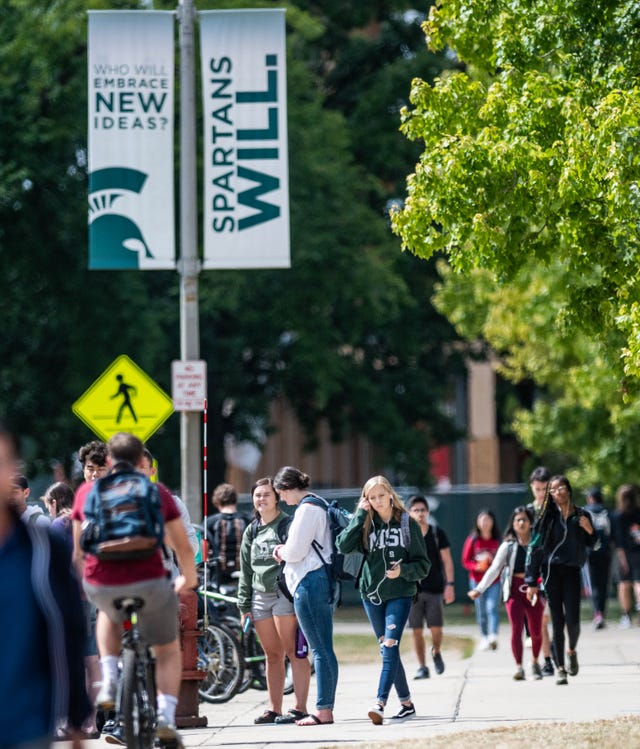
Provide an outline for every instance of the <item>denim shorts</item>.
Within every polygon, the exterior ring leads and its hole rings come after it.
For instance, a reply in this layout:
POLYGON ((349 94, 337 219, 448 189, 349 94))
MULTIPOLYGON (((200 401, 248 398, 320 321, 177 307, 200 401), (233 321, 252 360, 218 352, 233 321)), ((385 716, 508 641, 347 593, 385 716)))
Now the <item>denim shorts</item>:
POLYGON ((294 605, 282 594, 278 592, 268 593, 264 592, 254 591, 253 593, 251 614, 254 621, 259 621, 275 617, 294 616, 294 605))
POLYGON ((164 577, 118 586, 96 586, 84 581, 83 586, 88 599, 113 622, 119 623, 124 620, 124 612, 115 608, 114 601, 121 598, 130 597, 141 598, 145 603, 138 615, 140 633, 145 642, 151 645, 165 645, 174 641, 178 634, 178 598, 171 583, 168 578, 164 577))

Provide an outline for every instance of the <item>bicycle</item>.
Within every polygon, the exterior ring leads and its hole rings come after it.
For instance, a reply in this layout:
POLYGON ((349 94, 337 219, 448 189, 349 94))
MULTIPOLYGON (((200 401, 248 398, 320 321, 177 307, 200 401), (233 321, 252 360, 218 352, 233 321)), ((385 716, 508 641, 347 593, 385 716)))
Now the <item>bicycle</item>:
POLYGON ((240 618, 234 613, 229 613, 228 609, 231 605, 234 611, 237 611, 237 597, 214 589, 206 591, 201 587, 197 592, 206 604, 208 613, 215 626, 221 626, 231 631, 235 640, 239 645, 244 671, 243 677, 237 689, 237 693, 242 693, 251 687, 261 690, 266 690, 266 657, 252 623, 246 632, 243 631, 240 618))
POLYGON ((197 642, 198 660, 198 668, 206 674, 200 683, 198 691, 201 699, 211 703, 222 703, 228 701, 238 692, 243 680, 244 672, 244 662, 242 650, 233 631, 220 623, 212 623, 202 632, 197 642))
POLYGON ((121 716, 124 737, 128 749, 153 749, 156 732, 156 702, 155 661, 149 646, 142 640, 138 627, 138 612, 144 607, 144 601, 139 598, 121 598, 114 602, 116 608, 124 612, 126 617, 123 623, 122 646, 122 677, 120 681, 116 706, 117 713, 121 716))
MULTIPOLYGON (((215 703, 226 702, 238 693, 242 693, 251 688, 266 690, 266 657, 252 622, 244 633, 237 609, 236 586, 219 584, 215 561, 208 564, 213 574, 208 576, 208 589, 204 590, 202 566, 200 570, 201 585, 198 589, 200 628, 204 627, 205 607, 209 630, 199 639, 199 668, 208 674, 198 690, 202 700, 215 703)), ((294 692, 291 665, 288 660, 283 694, 288 695, 294 692)))

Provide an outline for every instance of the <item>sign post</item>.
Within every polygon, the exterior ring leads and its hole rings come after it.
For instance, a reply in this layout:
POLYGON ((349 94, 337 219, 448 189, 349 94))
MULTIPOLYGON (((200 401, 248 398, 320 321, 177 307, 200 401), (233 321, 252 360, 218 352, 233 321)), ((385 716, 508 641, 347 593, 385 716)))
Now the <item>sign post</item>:
MULTIPOLYGON (((192 0, 181 0, 178 14, 180 26, 180 255, 178 266, 180 277, 180 338, 181 360, 194 361, 200 359, 199 307, 198 275, 200 270, 197 242, 197 209, 195 72, 194 20, 195 12, 192 0)), ((201 428, 199 411, 181 411, 181 496, 193 518, 199 518, 201 490, 201 428)))

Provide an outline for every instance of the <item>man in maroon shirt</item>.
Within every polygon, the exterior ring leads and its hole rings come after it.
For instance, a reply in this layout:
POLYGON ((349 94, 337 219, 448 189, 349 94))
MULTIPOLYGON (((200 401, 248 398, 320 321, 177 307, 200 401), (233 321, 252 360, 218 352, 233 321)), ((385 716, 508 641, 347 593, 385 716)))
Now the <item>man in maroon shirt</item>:
MULTIPOLYGON (((197 586, 194 557, 183 523, 170 491, 158 483, 166 542, 176 553, 181 573, 171 584, 163 564, 162 552, 159 548, 152 556, 143 559, 123 561, 101 560, 90 554, 83 554, 80 544, 85 502, 93 486, 88 482, 80 486, 76 494, 72 514, 74 533, 74 559, 83 577, 83 585, 87 596, 99 610, 96 626, 96 634, 102 670, 102 686, 96 700, 97 706, 106 710, 115 707, 118 677, 118 662, 121 648, 122 612, 115 608, 114 600, 125 597, 138 597, 146 602, 139 614, 140 631, 146 642, 153 646, 156 662, 156 677, 158 696, 157 736, 163 741, 181 741, 175 729, 175 710, 181 678, 181 656, 177 632, 178 593, 197 586)), ((112 474, 137 470, 144 457, 144 445, 136 436, 126 433, 113 435, 108 444, 108 462, 112 474)))

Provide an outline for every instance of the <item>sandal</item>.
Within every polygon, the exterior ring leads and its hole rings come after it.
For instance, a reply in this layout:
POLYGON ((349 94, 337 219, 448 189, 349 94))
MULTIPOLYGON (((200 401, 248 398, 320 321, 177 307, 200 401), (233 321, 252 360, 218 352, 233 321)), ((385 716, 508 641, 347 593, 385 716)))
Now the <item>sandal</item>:
POLYGON ((271 724, 275 723, 278 717, 282 717, 281 714, 275 712, 271 710, 265 710, 263 714, 255 719, 254 720, 254 724, 271 724))
POLYGON ((287 714, 282 715, 276 718, 274 722, 277 724, 290 724, 294 723, 299 720, 302 720, 308 717, 308 713, 295 709, 290 709, 287 714))
POLYGON ((306 726, 325 725, 329 725, 334 723, 334 720, 327 721, 323 721, 317 716, 313 714, 310 714, 304 718, 300 720, 296 721, 296 725, 306 727, 306 726))

